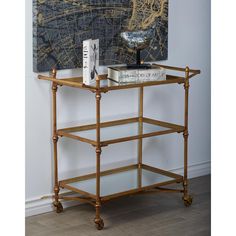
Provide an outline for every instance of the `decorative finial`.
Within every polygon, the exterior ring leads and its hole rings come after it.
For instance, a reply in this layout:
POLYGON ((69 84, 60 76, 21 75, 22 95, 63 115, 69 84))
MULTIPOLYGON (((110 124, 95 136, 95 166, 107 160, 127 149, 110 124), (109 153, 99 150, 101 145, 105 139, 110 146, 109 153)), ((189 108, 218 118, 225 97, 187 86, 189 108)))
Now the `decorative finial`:
POLYGON ((96 76, 96 81, 100 81, 100 78, 98 74, 96 76))
POLYGON ((53 77, 54 78, 56 78, 57 71, 55 67, 53 69, 52 67, 51 74, 53 77))

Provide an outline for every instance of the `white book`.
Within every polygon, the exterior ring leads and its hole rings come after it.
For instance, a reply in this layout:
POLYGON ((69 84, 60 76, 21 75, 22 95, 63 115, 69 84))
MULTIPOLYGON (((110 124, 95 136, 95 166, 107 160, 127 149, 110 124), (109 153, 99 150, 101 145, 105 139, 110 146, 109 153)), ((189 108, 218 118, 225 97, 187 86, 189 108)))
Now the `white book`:
POLYGON ((99 39, 94 40, 90 39, 83 41, 83 83, 87 85, 90 85, 95 82, 98 69, 99 65, 99 39))
POLYGON ((109 78, 116 82, 121 84, 126 83, 139 83, 151 81, 156 81, 165 80, 166 78, 166 71, 165 69, 158 66, 153 65, 150 69, 127 69, 126 67, 122 66, 112 67, 108 67, 108 78, 109 78))

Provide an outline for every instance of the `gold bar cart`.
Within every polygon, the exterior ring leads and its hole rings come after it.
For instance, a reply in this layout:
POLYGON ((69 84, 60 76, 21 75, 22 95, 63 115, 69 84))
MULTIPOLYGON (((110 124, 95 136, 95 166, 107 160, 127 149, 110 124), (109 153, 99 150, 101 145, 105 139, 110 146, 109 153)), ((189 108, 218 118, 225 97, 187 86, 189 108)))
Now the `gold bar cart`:
POLYGON ((183 194, 183 199, 185 206, 190 206, 192 202, 192 198, 188 192, 188 178, 187 174, 188 164, 188 110, 189 82, 190 78, 200 74, 200 70, 189 69, 189 67, 183 68, 154 64, 160 66, 171 72, 178 72, 181 76, 167 74, 166 80, 162 81, 154 81, 142 83, 112 86, 101 86, 101 80, 107 80, 107 75, 99 75, 96 79, 96 85, 92 86, 83 85, 83 78, 79 77, 59 79, 56 76, 57 72, 54 68, 49 76, 38 75, 38 79, 52 81, 52 100, 53 122, 53 132, 54 168, 54 201, 53 203, 57 213, 63 212, 63 207, 59 199, 68 200, 77 200, 94 205, 96 212, 94 221, 96 226, 99 230, 103 229, 104 223, 100 215, 100 210, 102 203, 115 198, 127 195, 142 193, 150 193, 154 191, 158 191, 179 192, 183 194), (184 124, 183 126, 153 119, 144 116, 143 111, 143 105, 144 87, 151 86, 164 85, 167 84, 183 84, 185 92, 185 101, 184 124), (56 97, 58 86, 66 86, 73 87, 90 91, 95 94, 96 104, 96 123, 92 124, 60 129, 57 128, 57 110, 56 97), (142 158, 142 139, 149 137, 167 134, 172 133, 183 133, 184 141, 184 176, 144 164, 142 158), (91 144, 95 148, 96 156, 96 173, 89 174, 64 180, 58 180, 58 166, 57 143, 59 137, 65 137, 70 138, 91 144), (129 89, 138 87, 140 91, 139 102, 139 116, 125 119, 104 122, 100 122, 100 110, 101 94, 109 92, 113 90, 129 89), (109 145, 122 142, 130 141, 132 140, 138 140, 138 159, 137 164, 111 169, 104 171, 100 171, 101 156, 102 148, 109 145), (116 127, 120 128, 127 126, 138 127, 136 133, 110 139, 102 138, 101 131, 105 133, 105 131, 116 127), (60 188, 64 188, 79 194, 78 196, 65 196, 59 194, 60 188), (181 183, 184 187, 180 189, 174 189, 162 187, 173 183, 181 183), (120 178, 125 178, 123 186, 115 186, 112 182, 120 178), (95 130, 93 138, 87 137, 86 132, 95 130))

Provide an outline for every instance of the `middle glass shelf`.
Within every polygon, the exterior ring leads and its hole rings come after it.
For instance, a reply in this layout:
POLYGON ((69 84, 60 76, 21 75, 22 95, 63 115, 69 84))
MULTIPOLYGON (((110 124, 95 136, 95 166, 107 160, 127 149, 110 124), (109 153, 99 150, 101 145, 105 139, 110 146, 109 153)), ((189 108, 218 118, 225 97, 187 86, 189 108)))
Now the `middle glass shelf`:
MULTIPOLYGON (((179 133, 184 131, 184 126, 179 125, 165 122, 144 117, 135 117, 132 118, 103 122, 100 123, 100 146, 105 146, 116 143, 129 141, 138 139, 167 134, 174 133, 178 132, 179 133)), ((57 130, 57 135, 62 137, 66 137, 78 140, 97 146, 96 136, 96 132, 97 124, 91 124, 87 125, 65 128, 57 130)))

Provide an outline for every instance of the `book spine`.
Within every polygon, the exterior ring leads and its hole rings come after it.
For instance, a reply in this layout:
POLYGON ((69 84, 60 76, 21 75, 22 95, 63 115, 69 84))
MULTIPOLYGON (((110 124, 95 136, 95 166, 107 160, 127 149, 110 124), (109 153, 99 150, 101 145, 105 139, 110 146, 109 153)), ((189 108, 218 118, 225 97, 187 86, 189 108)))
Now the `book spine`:
POLYGON ((119 83, 132 82, 137 82, 137 80, 138 74, 136 70, 123 71, 119 71, 112 68, 108 68, 108 78, 109 78, 119 83))
POLYGON ((118 71, 111 68, 108 68, 108 78, 110 78, 116 81, 119 81, 119 75, 118 71))
POLYGON ((141 82, 156 81, 166 80, 166 73, 164 68, 159 68, 161 69, 153 69, 147 70, 143 70, 139 72, 139 79, 141 82))
POLYGON ((83 42, 83 83, 87 85, 91 84, 90 83, 90 79, 91 63, 90 59, 91 49, 90 51, 91 45, 91 40, 86 40, 84 41, 83 42))
POLYGON ((119 83, 139 83, 143 82, 152 81, 165 80, 166 78, 166 76, 165 69, 161 68, 160 69, 156 69, 134 70, 126 70, 122 71, 111 69, 113 68, 108 68, 108 78, 110 78, 119 83))
POLYGON ((87 40, 83 41, 83 83, 87 85, 90 85, 95 82, 97 73, 98 73, 99 61, 99 39, 93 40, 89 39, 91 40, 87 40))

